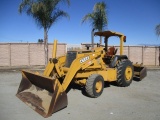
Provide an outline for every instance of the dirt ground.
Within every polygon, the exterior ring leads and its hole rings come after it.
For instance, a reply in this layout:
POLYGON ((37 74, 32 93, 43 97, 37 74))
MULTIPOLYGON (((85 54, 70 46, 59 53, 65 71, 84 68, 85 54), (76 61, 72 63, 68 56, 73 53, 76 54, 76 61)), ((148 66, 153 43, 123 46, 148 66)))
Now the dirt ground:
MULTIPOLYGON (((122 88, 124 87, 119 87, 112 85, 105 87, 103 92, 101 96, 97 98, 90 98, 86 96, 79 90, 75 89, 71 89, 68 94, 68 107, 54 114, 50 117, 44 119, 49 120, 121 120, 160 120, 160 70, 148 70, 148 76, 144 80, 139 82, 135 81, 128 87, 122 88)), ((10 72, 0 72, 0 120, 43 120, 44 118, 30 108, 25 104, 18 99, 15 95, 19 86, 21 79, 21 73, 18 71, 12 71, 10 72)))

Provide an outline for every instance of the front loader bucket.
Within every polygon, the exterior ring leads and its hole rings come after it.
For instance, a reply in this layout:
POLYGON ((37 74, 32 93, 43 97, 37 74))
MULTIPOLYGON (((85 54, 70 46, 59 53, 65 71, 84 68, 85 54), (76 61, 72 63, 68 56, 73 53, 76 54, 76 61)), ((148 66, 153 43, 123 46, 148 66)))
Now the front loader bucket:
POLYGON ((24 71, 22 71, 22 79, 17 93, 16 96, 25 103, 37 112, 44 117, 48 117, 52 115, 52 113, 53 113, 62 109, 66 107, 68 103, 67 98, 66 92, 63 89, 61 84, 58 79, 54 79, 47 77, 41 76, 30 72, 24 71))
POLYGON ((143 66, 138 64, 135 64, 134 67, 134 78, 133 79, 137 80, 141 80, 147 76, 147 71, 146 67, 143 66))

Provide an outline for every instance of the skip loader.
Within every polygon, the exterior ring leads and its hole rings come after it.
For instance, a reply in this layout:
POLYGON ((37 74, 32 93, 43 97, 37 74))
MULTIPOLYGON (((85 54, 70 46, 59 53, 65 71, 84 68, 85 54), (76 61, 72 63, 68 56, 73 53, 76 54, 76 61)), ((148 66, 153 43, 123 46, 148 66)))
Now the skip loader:
POLYGON ((98 47, 94 47, 90 50, 72 51, 67 51, 67 54, 64 56, 56 57, 57 45, 57 40, 54 41, 53 48, 52 58, 50 58, 48 64, 44 70, 43 74, 30 72, 28 71, 22 70, 22 79, 20 84, 16 95, 18 98, 44 117, 49 117, 54 113, 66 107, 68 103, 66 91, 71 83, 81 85, 85 90, 88 96, 95 98, 99 97, 103 91, 105 81, 110 82, 117 81, 118 86, 125 87, 129 86, 131 83, 133 78, 137 79, 142 80, 147 74, 146 68, 140 64, 134 64, 130 61, 126 55, 123 55, 123 45, 126 40, 126 36, 120 33, 111 31, 104 31, 102 32, 95 32, 94 35, 96 36, 100 36, 104 37, 104 41, 105 45, 103 46, 99 45, 98 47), (116 55, 117 49, 113 47, 108 48, 108 38, 112 36, 116 36, 120 38, 120 51, 119 55, 116 55))

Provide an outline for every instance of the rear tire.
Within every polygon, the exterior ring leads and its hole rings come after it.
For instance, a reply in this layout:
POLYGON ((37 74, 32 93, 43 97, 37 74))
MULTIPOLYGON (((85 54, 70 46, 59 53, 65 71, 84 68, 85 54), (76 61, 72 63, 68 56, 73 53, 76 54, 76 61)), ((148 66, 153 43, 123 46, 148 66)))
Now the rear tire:
POLYGON ((117 84, 122 87, 124 87, 129 86, 132 82, 134 71, 133 70, 133 66, 130 60, 126 59, 119 61, 119 63, 117 65, 117 84))
POLYGON ((100 96, 102 94, 104 86, 104 80, 102 76, 98 74, 92 74, 92 75, 88 77, 85 88, 85 90, 89 97, 96 98, 100 96))

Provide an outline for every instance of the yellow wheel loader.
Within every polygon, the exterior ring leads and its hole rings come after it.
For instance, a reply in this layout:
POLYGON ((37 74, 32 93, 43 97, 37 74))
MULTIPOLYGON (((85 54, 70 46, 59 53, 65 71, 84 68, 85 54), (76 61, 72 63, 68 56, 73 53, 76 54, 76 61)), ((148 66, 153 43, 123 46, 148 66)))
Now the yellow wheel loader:
POLYGON ((48 64, 45 69, 42 75, 36 72, 36 73, 31 72, 22 70, 22 79, 16 96, 25 103, 37 112, 44 117, 50 117, 53 113, 58 111, 66 107, 68 103, 66 91, 71 83, 80 85, 85 88, 86 93, 91 97, 95 98, 100 96, 102 94, 104 86, 104 82, 107 81, 109 82, 116 81, 119 86, 124 87, 129 86, 131 83, 134 76, 140 80, 142 80, 147 74, 146 68, 139 64, 133 65, 126 55, 123 55, 123 44, 126 40, 126 38, 123 34, 115 32, 110 31, 106 31, 102 32, 95 32, 94 35, 96 36, 100 36, 104 37, 105 46, 98 45, 98 47, 94 47, 90 50, 68 51, 66 55, 56 58, 57 43, 56 39, 54 42, 53 49, 52 58, 50 58, 48 64), (120 55, 116 55, 117 49, 113 48, 115 47, 108 48, 108 38, 112 36, 116 36, 120 38, 120 55))

